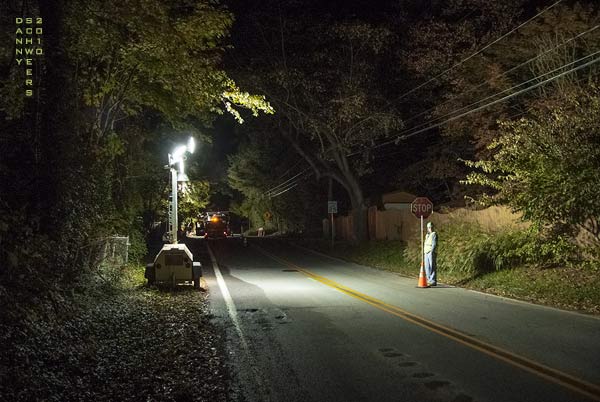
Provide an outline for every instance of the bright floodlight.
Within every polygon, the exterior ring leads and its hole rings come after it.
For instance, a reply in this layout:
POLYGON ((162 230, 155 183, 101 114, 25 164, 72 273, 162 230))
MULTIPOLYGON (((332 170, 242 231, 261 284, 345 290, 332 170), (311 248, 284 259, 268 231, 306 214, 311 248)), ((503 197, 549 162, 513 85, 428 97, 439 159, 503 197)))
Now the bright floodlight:
POLYGON ((195 141, 193 137, 190 137, 188 141, 187 150, 190 154, 194 153, 195 149, 195 141))
POLYGON ((175 163, 180 161, 184 153, 186 152, 187 148, 185 145, 180 145, 174 150, 173 155, 173 162, 175 162, 175 163))

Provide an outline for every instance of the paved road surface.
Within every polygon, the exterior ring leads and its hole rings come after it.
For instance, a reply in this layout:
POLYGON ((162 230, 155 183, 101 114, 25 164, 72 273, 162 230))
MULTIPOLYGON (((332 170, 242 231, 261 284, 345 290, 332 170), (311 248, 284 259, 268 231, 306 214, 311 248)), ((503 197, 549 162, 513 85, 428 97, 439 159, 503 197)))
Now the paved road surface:
POLYGON ((250 247, 243 247, 239 238, 215 241, 192 240, 192 249, 203 262, 214 318, 227 328, 230 359, 235 375, 234 401, 345 401, 537 402, 600 401, 600 319, 510 300, 452 287, 417 289, 415 280, 330 258, 271 239, 250 239, 250 247))

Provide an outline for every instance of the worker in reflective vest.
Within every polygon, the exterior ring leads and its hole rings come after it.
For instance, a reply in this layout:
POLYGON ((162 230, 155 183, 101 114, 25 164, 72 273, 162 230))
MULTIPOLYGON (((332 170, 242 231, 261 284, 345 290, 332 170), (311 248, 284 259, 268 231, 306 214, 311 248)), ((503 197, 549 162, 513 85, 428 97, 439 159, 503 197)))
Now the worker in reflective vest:
POLYGON ((427 222, 427 232, 424 244, 424 255, 425 269, 427 281, 428 286, 436 286, 437 284, 436 268, 437 246, 437 234, 434 230, 434 226, 432 222, 427 222))

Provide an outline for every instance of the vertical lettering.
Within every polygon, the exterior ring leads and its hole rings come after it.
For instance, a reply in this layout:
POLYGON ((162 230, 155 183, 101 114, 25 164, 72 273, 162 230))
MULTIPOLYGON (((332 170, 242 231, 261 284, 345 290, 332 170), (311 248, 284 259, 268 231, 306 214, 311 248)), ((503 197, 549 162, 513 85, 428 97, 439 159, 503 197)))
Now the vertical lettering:
POLYGON ((35 90, 34 79, 34 75, 39 75, 33 71, 37 67, 36 60, 33 56, 44 56, 42 44, 43 26, 43 19, 40 17, 34 17, 24 16, 22 17, 15 17, 15 60, 18 66, 24 66, 24 72, 25 96, 30 97, 34 95, 35 90), (22 55, 27 55, 27 58, 23 58, 22 55))

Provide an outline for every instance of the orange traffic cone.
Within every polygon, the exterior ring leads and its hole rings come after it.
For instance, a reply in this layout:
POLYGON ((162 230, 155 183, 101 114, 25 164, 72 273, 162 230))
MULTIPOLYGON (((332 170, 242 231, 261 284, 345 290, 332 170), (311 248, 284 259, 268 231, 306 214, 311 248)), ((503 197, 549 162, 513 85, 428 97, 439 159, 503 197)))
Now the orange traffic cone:
POLYGON ((417 288, 428 288, 429 286, 427 283, 427 281, 425 275, 424 266, 423 261, 421 264, 418 282, 417 288))

